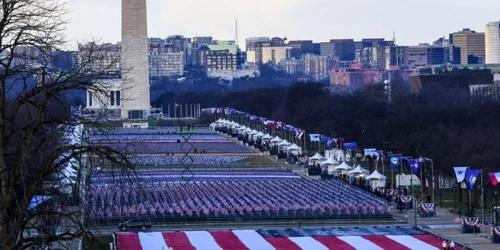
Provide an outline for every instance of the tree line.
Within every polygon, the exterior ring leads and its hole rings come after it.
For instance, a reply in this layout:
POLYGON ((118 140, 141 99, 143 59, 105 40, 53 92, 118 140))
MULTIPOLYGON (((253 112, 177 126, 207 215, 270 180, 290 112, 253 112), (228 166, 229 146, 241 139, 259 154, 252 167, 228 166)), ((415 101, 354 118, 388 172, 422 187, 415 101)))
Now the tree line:
POLYGON ((467 93, 459 89, 444 88, 438 84, 427 86, 418 94, 411 93, 406 86, 395 83, 392 90, 392 100, 390 103, 381 85, 374 85, 363 90, 352 93, 332 93, 323 84, 309 83, 296 83, 289 87, 273 87, 234 92, 220 92, 212 91, 185 93, 167 93, 155 99, 155 105, 167 104, 174 99, 183 103, 201 103, 203 107, 229 107, 287 123, 303 128, 309 133, 319 133, 333 137, 343 137, 350 141, 358 142, 361 147, 381 149, 414 157, 424 156, 433 160, 438 172, 454 176, 452 166, 470 166, 474 168, 482 168, 485 172, 498 171, 500 163, 500 144, 496 143, 500 140, 500 105, 494 102, 471 103, 467 93))

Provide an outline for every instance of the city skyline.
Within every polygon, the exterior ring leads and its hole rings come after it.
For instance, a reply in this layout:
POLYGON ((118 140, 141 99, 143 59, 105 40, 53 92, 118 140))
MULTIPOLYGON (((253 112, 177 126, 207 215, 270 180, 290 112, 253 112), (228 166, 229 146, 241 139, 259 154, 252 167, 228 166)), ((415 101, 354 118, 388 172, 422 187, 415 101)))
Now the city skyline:
MULTIPOLYGON (((275 0, 271 2, 263 0, 241 0, 237 1, 223 0, 204 1, 188 0, 148 0, 148 37, 166 37, 170 35, 179 34, 188 37, 209 35, 222 40, 233 40, 235 35, 235 19, 238 18, 240 47, 244 47, 245 38, 257 36, 285 36, 290 40, 310 39, 319 42, 337 38, 352 38, 358 41, 362 38, 375 37, 390 39, 395 31, 397 43, 404 45, 415 45, 421 43, 428 43, 466 27, 484 33, 486 23, 500 20, 496 10, 500 9, 500 3, 488 0, 478 0, 473 3, 463 0, 450 0, 436 1, 424 0, 410 5, 396 0, 386 0, 384 4, 365 1, 354 3, 332 0, 275 0), (407 21, 401 22, 393 21, 403 19, 407 21)), ((70 12, 69 17, 70 22, 67 27, 67 40, 72 43, 93 39, 97 39, 103 42, 116 42, 120 40, 120 6, 121 0, 66 0, 70 12)))

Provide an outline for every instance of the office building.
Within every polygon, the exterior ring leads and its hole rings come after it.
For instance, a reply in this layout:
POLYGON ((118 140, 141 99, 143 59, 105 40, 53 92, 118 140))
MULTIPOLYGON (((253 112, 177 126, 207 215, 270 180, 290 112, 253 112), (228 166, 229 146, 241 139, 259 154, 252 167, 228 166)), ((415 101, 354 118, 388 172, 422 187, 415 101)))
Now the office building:
POLYGON ((309 54, 313 54, 314 52, 314 45, 312 40, 296 40, 294 41, 289 41, 287 45, 287 46, 292 48, 291 53, 291 57, 298 59, 302 57, 302 55, 309 54))
POLYGON ((335 44, 330 42, 322 42, 319 44, 320 48, 320 55, 325 56, 335 56, 335 44))
POLYGON ((209 74, 213 71, 229 71, 236 70, 238 66, 238 61, 237 54, 232 53, 227 49, 225 50, 211 50, 207 51, 206 58, 206 66, 205 64, 206 73, 209 74))
POLYGON ((354 61, 355 59, 355 44, 353 39, 333 39, 329 42, 334 44, 334 56, 338 57, 341 61, 354 61))
POLYGON ((409 69, 414 69, 434 65, 439 65, 448 64, 450 56, 449 53, 450 47, 433 46, 426 44, 422 44, 418 46, 410 46, 406 48, 405 53, 405 61, 404 66, 409 69))
POLYGON ((245 48, 248 52, 248 50, 252 50, 252 48, 254 48, 256 43, 268 43, 270 42, 270 38, 268 37, 251 37, 246 39, 246 46, 245 48))
POLYGON ((119 77, 121 73, 121 67, 123 60, 121 60, 122 55, 121 50, 121 44, 104 43, 104 44, 89 43, 85 44, 78 44, 78 64, 83 70, 92 74, 106 75, 111 76, 119 77))
POLYGON ((51 63, 53 68, 66 71, 69 71, 78 67, 78 52, 76 51, 53 51, 52 54, 52 58, 51 63))
POLYGON ((303 76, 304 72, 304 60, 300 59, 290 58, 291 59, 286 59, 282 60, 279 64, 279 68, 283 71, 289 75, 298 77, 299 76, 303 76))
POLYGON ((481 64, 485 62, 485 33, 476 32, 467 28, 466 28, 461 31, 449 34, 449 43, 461 49, 460 50, 461 57, 460 64, 481 64))
POLYGON ((485 55, 486 63, 489 64, 499 64, 500 62, 500 21, 496 21, 498 22, 491 22, 486 25, 485 34, 485 55))
POLYGON ((171 49, 160 46, 151 46, 149 50, 149 67, 150 79, 155 79, 165 77, 175 77, 182 76, 184 68, 183 52, 172 52, 171 49))
POLYGON ((309 54, 304 56, 304 75, 308 76, 317 81, 319 80, 328 79, 331 71, 333 67, 334 62, 330 56, 324 56, 309 54))
POLYGON ((265 64, 271 64, 276 65, 282 61, 282 60, 290 58, 291 52, 292 47, 261 47, 260 49, 262 52, 262 58, 261 62, 265 64))

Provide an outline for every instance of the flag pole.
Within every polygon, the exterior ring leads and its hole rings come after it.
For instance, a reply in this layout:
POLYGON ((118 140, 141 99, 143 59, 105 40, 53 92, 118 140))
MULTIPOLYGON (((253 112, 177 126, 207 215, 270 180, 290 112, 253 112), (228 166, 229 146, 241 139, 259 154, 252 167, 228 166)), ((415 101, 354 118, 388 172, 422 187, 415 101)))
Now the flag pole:
POLYGON ((484 198, 483 181, 483 171, 481 168, 481 219, 482 217, 481 221, 484 225, 484 198))
POLYGON ((394 185, 395 187, 394 182, 394 169, 392 165, 392 161, 390 158, 389 163, 390 161, 391 175, 391 190, 394 190, 394 185))
POLYGON ((422 203, 424 201, 423 196, 423 186, 424 188, 423 183, 423 166, 424 166, 426 165, 422 163, 426 161, 423 161, 418 164, 422 164, 422 166, 420 166, 420 183, 421 195, 421 199, 422 203))

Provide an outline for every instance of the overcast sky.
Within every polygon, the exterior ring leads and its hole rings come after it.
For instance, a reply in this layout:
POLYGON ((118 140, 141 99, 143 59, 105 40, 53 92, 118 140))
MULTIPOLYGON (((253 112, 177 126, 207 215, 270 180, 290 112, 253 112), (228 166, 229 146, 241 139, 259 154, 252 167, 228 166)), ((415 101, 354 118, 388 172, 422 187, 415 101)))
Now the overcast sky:
MULTIPOLYGON (((500 20, 500 0, 421 0, 417 1, 403 0, 147 0, 148 12, 148 37, 164 37, 175 34, 181 34, 188 37, 209 35, 221 40, 235 38, 235 18, 238 18, 239 38, 240 44, 244 44, 244 38, 254 36, 287 36, 289 40, 308 39, 320 42, 335 38, 352 38, 356 39, 381 37, 391 39, 394 30, 398 44, 411 45, 425 42, 429 43, 452 32, 467 27, 483 32, 486 22, 500 20)), ((105 42, 116 42, 120 40, 121 0, 65 0, 70 11, 69 18, 71 22, 67 27, 67 37, 69 41, 80 41, 92 38, 105 42)))

